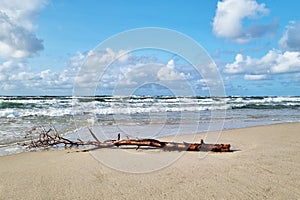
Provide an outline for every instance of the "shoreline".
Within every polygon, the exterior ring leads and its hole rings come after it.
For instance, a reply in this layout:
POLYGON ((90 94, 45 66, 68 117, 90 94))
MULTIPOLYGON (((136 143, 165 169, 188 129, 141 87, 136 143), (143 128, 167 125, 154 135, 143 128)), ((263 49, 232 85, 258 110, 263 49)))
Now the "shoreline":
MULTIPOLYGON (((300 147, 300 122, 294 122, 234 129, 222 131, 218 143, 230 143, 234 151, 230 153, 211 153, 200 159, 201 154, 194 152, 185 152, 173 162, 159 170, 155 170, 149 173, 128 173, 116 170, 95 159, 95 155, 87 152, 76 152, 76 150, 55 150, 36 152, 28 152, 0 157, 0 199, 103 199, 132 199, 138 196, 142 199, 180 199, 184 198, 219 199, 300 199, 300 193, 300 157, 298 152, 300 147)), ((132 153, 141 156, 140 162, 148 166, 151 160, 145 159, 149 151, 130 149, 132 153)), ((154 151, 155 159, 162 155, 169 157, 181 153, 177 152, 158 152, 154 151)), ((121 150, 117 149, 109 152, 115 154, 114 161, 118 161, 121 150)), ((101 156, 108 152, 102 150, 97 151, 101 156)), ((197 140, 204 134, 197 134, 197 140)))
MULTIPOLYGON (((253 126, 274 123, 280 123, 288 121, 299 121, 300 117, 299 107, 300 105, 300 98, 293 96, 243 96, 207 97, 199 97, 195 96, 191 97, 177 96, 170 97, 164 96, 137 96, 133 97, 129 96, 97 97, 74 99, 67 97, 36 97, 25 97, 0 98, 0 124, 2 124, 2 128, 0 132, 0 143, 5 145, 24 140, 25 132, 29 130, 34 126, 48 126, 49 122, 52 122, 60 133, 69 133, 80 127, 91 126, 95 127, 100 126, 105 130, 105 138, 114 138, 116 132, 119 132, 141 138, 152 137, 159 137, 176 134, 177 132, 176 128, 180 127, 180 133, 192 133, 203 132, 220 129, 227 129, 253 126), (215 124, 220 124, 224 121, 225 123, 224 127, 215 124), (144 129, 145 126, 149 128, 144 129)), ((0 155, 5 155, 21 151, 10 148, 0 148, 0 155)))
MULTIPOLYGON (((179 134, 179 139, 182 138, 183 138, 183 140, 187 139, 191 141, 193 141, 193 137, 197 135, 207 135, 211 133, 221 132, 220 135, 225 131, 229 131, 248 128, 256 127, 260 127, 284 124, 296 123, 300 123, 300 121, 291 121, 289 122, 285 122, 271 123, 259 125, 247 126, 238 127, 230 128, 223 128, 223 130, 217 130, 198 132, 193 134, 189 133, 183 133, 179 134)), ((21 146, 17 144, 20 142, 13 142, 15 143, 6 144, 2 144, 4 145, 0 146, 0 157, 11 155, 21 154, 23 153, 36 152, 34 151, 23 151, 21 146), (5 149, 9 148, 8 149, 10 148, 15 149, 13 148, 18 148, 17 152, 9 153, 2 153, 5 152, 10 152, 5 149)), ((165 135, 167 136, 162 136, 155 139, 163 139, 168 138, 166 139, 175 138, 173 137, 177 135, 165 135)), ((174 141, 181 142, 183 142, 182 141, 174 139, 176 140, 174 141)), ((56 150, 61 150, 61 148, 56 148, 58 149, 53 149, 56 150)), ((212 141, 212 143, 217 143, 214 141, 212 141)), ((24 139, 23 143, 25 141, 24 139)), ((81 133, 76 133, 79 134, 81 133)), ((184 141, 187 142, 189 141, 184 141)))

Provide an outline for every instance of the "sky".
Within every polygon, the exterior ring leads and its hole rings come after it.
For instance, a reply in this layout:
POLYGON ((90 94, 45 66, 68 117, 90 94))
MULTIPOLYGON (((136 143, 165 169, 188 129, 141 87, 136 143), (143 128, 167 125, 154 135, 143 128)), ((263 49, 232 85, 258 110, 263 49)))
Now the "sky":
MULTIPOLYGON (((92 0, 0 0, 0 95, 74 95, 74 87, 82 87, 89 88, 95 95, 108 94, 118 95, 117 91, 121 91, 133 87, 132 94, 152 95, 171 94, 174 88, 185 91, 188 86, 195 95, 211 95, 216 80, 208 80, 203 73, 196 70, 190 62, 183 57, 174 53, 157 49, 146 49, 135 51, 131 49, 115 49, 111 47, 97 51, 98 47, 104 42, 125 31, 150 27, 154 27, 172 30, 184 35, 199 44, 216 65, 226 95, 241 96, 266 96, 270 95, 285 96, 300 96, 300 11, 300 2, 296 1, 262 0, 192 0, 188 1, 178 0, 171 1, 121 0, 100 1, 92 0), (99 66, 109 66, 103 75, 99 77, 99 66)), ((186 45, 181 41, 170 41, 182 45, 186 45)), ((210 68, 204 66, 203 71, 210 68)))

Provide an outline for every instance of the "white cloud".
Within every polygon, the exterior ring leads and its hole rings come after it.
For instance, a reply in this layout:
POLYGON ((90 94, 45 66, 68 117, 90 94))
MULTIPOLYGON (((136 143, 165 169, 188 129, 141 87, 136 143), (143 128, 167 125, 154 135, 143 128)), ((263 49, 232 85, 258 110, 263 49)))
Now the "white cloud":
POLYGON ((237 54, 234 63, 228 63, 225 67, 224 72, 230 74, 240 74, 245 73, 244 78, 248 80, 253 80, 264 79, 268 78, 267 74, 280 74, 285 73, 300 72, 300 52, 295 52, 289 51, 283 52, 276 50, 270 50, 267 54, 260 58, 252 58, 248 55, 245 59, 241 54, 237 54))
POLYGON ((163 67, 161 67, 157 73, 157 77, 159 80, 166 81, 172 81, 183 80, 184 76, 184 74, 183 73, 179 73, 174 70, 175 64, 173 59, 169 61, 168 61, 167 65, 163 67))
POLYGON ((85 58, 81 57, 84 55, 80 54, 77 55, 81 58, 74 58, 74 62, 77 64, 71 64, 78 66, 78 60, 81 64, 78 73, 75 79, 76 87, 77 90, 84 90, 89 88, 93 89, 94 88, 98 85, 99 79, 103 79, 101 72, 108 73, 111 67, 110 65, 117 64, 115 63, 125 65, 128 60, 130 56, 128 52, 124 50, 114 51, 112 49, 108 48, 104 51, 89 51, 85 57, 85 58))
MULTIPOLYGON (((144 83, 151 82, 158 82, 156 83, 163 82, 173 82, 180 81, 184 80, 184 73, 179 73, 174 69, 175 65, 174 60, 170 60, 165 66, 165 64, 157 63, 150 63, 146 64, 136 63, 133 66, 131 62, 130 67, 126 67, 122 69, 120 75, 117 80, 114 81, 114 84, 118 84, 119 86, 118 87, 126 86, 130 86, 143 85, 144 83)), ((116 73, 112 73, 112 75, 114 74, 116 73)))
POLYGON ((77 71, 71 65, 64 70, 60 72, 55 72, 50 69, 46 69, 38 72, 32 71, 30 66, 25 62, 6 61, 0 64, 0 91, 4 94, 22 95, 25 94, 51 94, 55 95, 60 94, 71 94, 73 86, 73 81, 77 71))
POLYGON ((104 51, 99 52, 92 51, 88 52, 85 61, 82 65, 78 75, 76 77, 75 90, 78 91, 78 95, 83 93, 88 94, 93 94, 97 88, 116 88, 114 87, 122 88, 135 87, 139 85, 142 85, 146 82, 173 82, 180 81, 185 79, 185 74, 176 71, 174 60, 169 60, 166 65, 156 61, 152 58, 147 58, 143 56, 134 56, 126 50, 122 50, 116 51, 108 48, 104 51), (105 74, 100 74, 102 72, 105 74))
POLYGON ((140 89, 149 84, 153 84, 161 86, 168 89, 173 92, 177 94, 186 94, 191 93, 190 88, 186 79, 186 75, 182 72, 175 70, 176 66, 173 60, 169 60, 167 64, 157 63, 137 63, 133 66, 131 62, 130 70, 121 70, 126 73, 120 75, 117 80, 115 79, 113 87, 113 94, 118 95, 128 95, 133 94, 133 92, 140 89))
POLYGON ((17 92, 23 92, 29 89, 33 91, 41 90, 47 83, 43 78, 39 76, 39 73, 31 71, 30 67, 26 61, 26 58, 36 55, 39 51, 43 49, 43 41, 36 36, 35 31, 37 27, 33 23, 38 16, 43 7, 45 6, 48 0, 0 0, 0 59, 3 60, 0 64, 0 88, 3 93, 11 93, 10 89, 17 94, 20 94, 17 92))
POLYGON ((268 79, 268 76, 265 74, 245 74, 244 77, 245 80, 263 80, 268 79))
POLYGON ((70 71, 66 70, 59 73, 53 71, 49 69, 44 70, 40 72, 34 72, 30 70, 24 70, 24 68, 31 68, 21 63, 13 63, 10 67, 14 69, 13 71, 9 70, 3 71, 1 72, 0 81, 0 90, 5 93, 16 92, 17 95, 21 95, 25 91, 29 91, 32 93, 36 92, 42 94, 45 92, 52 92, 52 94, 59 94, 60 90, 66 94, 70 94, 73 86, 73 81, 74 77, 70 71), (9 91, 14 90, 16 91, 9 91))
POLYGON ((9 78, 8 76, 8 80, 10 81, 23 81, 32 79, 35 75, 33 73, 29 72, 22 71, 20 72, 12 74, 9 78))
POLYGON ((224 71, 226 73, 234 74, 243 73, 246 69, 245 70, 246 62, 248 61, 244 61, 243 55, 241 54, 237 54, 235 58, 235 61, 234 62, 230 64, 226 64, 224 71))
POLYGON ((3 73, 5 71, 9 70, 12 66, 13 62, 11 61, 6 61, 0 64, 0 72, 3 73))
POLYGON ((291 24, 287 26, 285 31, 282 37, 279 42, 280 47, 283 49, 291 51, 300 51, 300 22, 295 22, 293 21, 289 23, 291 24))
POLYGON ((175 65, 175 63, 173 59, 169 60, 166 66, 169 68, 174 69, 175 65))
POLYGON ((74 95, 83 95, 87 94, 92 95, 98 90, 101 92, 106 91, 111 92, 114 88, 118 88, 120 92, 130 91, 130 89, 138 88, 148 83, 155 83, 164 85, 168 87, 180 90, 182 87, 186 87, 187 77, 189 77, 189 73, 184 73, 185 68, 182 66, 176 66, 174 60, 170 60, 166 63, 158 62, 152 62, 154 58, 139 58, 140 55, 132 55, 123 50, 115 51, 107 49, 101 52, 94 51, 90 51, 84 54, 77 52, 77 55, 70 58, 68 66, 60 71, 54 71, 50 69, 45 69, 38 71, 33 71, 27 62, 6 61, 0 64, 0 90, 6 94, 12 91, 18 94, 28 94, 24 91, 31 91, 31 93, 45 94, 50 95, 65 94, 71 94, 75 91, 74 95), (103 76, 100 77, 99 71, 101 71, 105 68, 103 76), (112 65, 108 65, 113 61, 112 65))
POLYGON ((273 73, 282 73, 299 72, 300 70, 300 52, 294 52, 286 51, 286 52, 282 54, 278 54, 277 58, 276 59, 276 65, 272 66, 271 71, 273 73))
POLYGON ((39 51, 43 49, 43 41, 36 36, 34 31, 36 27, 32 23, 46 3, 46 0, 21 0, 23 1, 15 0, 1 0, 0 3, 0 58, 9 59, 15 59, 26 58, 35 55, 39 51))
POLYGON ((265 4, 259 4, 254 0, 225 0, 223 1, 218 1, 216 13, 213 22, 213 31, 216 36, 228 38, 232 39, 239 43, 244 43, 249 41, 254 38, 263 36, 267 33, 272 33, 277 29, 278 23, 277 21, 274 21, 269 24, 265 25, 255 24, 250 24, 250 26, 246 28, 243 25, 243 20, 248 19, 256 19, 263 16, 268 15, 269 11, 265 6, 265 4))

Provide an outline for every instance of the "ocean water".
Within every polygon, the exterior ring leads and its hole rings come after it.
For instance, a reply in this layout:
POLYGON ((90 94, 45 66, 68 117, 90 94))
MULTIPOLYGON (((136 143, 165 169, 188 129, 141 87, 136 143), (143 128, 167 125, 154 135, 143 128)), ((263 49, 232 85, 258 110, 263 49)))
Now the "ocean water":
POLYGON ((26 132, 35 126, 47 126, 52 123, 59 132, 73 139, 89 139, 86 134, 87 127, 92 127, 100 139, 114 139, 118 132, 125 136, 143 138, 147 137, 154 138, 171 135, 186 134, 251 126, 287 122, 291 122, 300 121, 300 97, 283 97, 277 96, 267 97, 183 97, 161 96, 106 96, 86 97, 38 96, 30 97, 2 96, 0 99, 0 155, 12 154, 27 150, 16 143, 29 140, 25 138, 26 132))

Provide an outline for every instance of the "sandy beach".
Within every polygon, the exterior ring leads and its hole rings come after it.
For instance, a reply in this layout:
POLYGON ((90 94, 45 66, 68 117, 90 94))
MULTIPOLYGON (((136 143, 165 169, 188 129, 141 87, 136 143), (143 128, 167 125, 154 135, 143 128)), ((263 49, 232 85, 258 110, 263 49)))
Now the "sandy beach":
MULTIPOLYGON (((300 199, 300 156, 299 152, 300 146, 300 123, 283 123, 285 124, 268 125, 223 131, 218 143, 230 143, 234 152, 228 153, 210 153, 204 158, 200 159, 198 152, 187 152, 168 167, 148 173, 135 174, 122 172, 112 169, 102 164, 87 152, 75 152, 75 150, 59 150, 24 153, 0 157, 0 199, 300 199)), ((158 152, 162 154, 179 154, 179 152, 158 152)), ((202 138, 203 133, 196 136, 202 138)), ((147 164, 147 160, 143 161, 147 164)))

